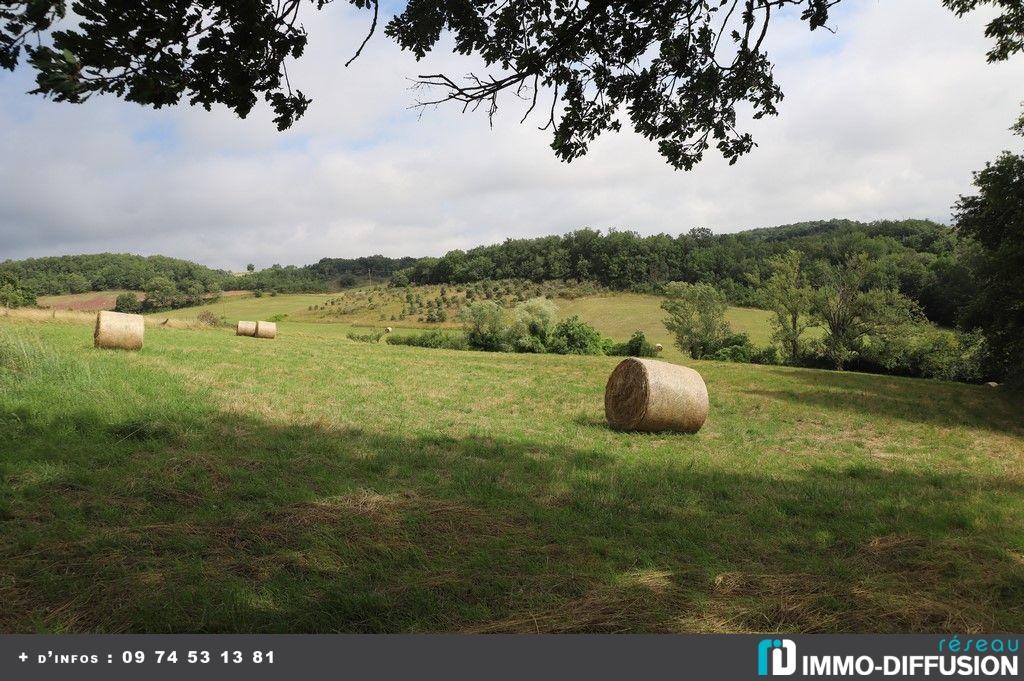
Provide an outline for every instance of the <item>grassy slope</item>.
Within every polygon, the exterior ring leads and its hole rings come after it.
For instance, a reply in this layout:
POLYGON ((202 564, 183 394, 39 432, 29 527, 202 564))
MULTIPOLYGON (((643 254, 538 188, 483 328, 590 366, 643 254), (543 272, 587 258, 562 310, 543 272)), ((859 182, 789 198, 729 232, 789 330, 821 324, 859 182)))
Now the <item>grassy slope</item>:
MULTIPOLYGON (((561 313, 566 316, 575 314, 594 325, 601 332, 616 339, 626 339, 639 328, 654 342, 662 342, 667 348, 672 342, 672 335, 664 328, 663 321, 666 315, 660 307, 662 298, 652 295, 618 293, 605 296, 589 296, 569 301, 557 301, 561 313)), ((731 307, 727 313, 727 320, 734 331, 747 333, 756 345, 770 345, 770 312, 758 309, 731 307)))
POLYGON ((0 631, 834 631, 1011 631, 1024 629, 1024 544, 1020 404, 988 388, 905 379, 717 363, 696 363, 712 393, 712 417, 697 436, 617 434, 603 424, 602 390, 615 358, 460 353, 348 342, 333 325, 283 324, 275 341, 236 337, 229 332, 148 328, 145 350, 132 354, 92 349, 87 325, 0 320, 0 466, 0 631))
MULTIPOLYGON (((650 295, 622 293, 599 296, 588 296, 571 300, 555 299, 562 317, 578 315, 606 335, 618 341, 626 340, 636 329, 643 330, 651 341, 665 345, 667 357, 682 360, 682 355, 674 348, 672 338, 663 325, 664 312, 660 308, 661 298, 650 295)), ((228 298, 213 304, 197 308, 187 308, 164 313, 153 313, 157 317, 191 319, 201 310, 208 310, 233 322, 239 319, 264 319, 276 314, 287 314, 290 319, 306 320, 312 323, 314 318, 308 311, 309 305, 321 305, 338 294, 306 294, 256 297, 228 298)), ((747 333, 756 345, 770 345, 770 313, 763 310, 733 307, 728 310, 727 319, 735 331, 747 333)), ((380 310, 338 317, 345 325, 381 327, 390 325, 396 328, 456 328, 460 325, 455 320, 443 325, 420 324, 411 319, 400 321, 379 321, 380 310)), ((396 306, 386 308, 389 314, 398 311, 396 306)))
POLYGON ((207 310, 218 316, 223 316, 233 323, 241 319, 263 319, 280 314, 294 315, 306 310, 308 306, 322 303, 332 296, 329 294, 293 294, 289 295, 265 296, 258 298, 248 295, 227 296, 212 304, 169 311, 152 313, 151 316, 178 319, 193 319, 198 312, 207 310))

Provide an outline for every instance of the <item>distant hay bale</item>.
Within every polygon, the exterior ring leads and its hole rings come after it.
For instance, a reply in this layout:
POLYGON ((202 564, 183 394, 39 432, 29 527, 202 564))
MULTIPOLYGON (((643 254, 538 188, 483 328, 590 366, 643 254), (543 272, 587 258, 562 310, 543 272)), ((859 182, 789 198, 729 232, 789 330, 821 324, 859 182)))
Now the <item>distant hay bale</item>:
POLYGON ((656 352, 660 352, 664 349, 662 344, 658 343, 656 344, 655 344, 654 348, 656 352))
POLYGON ((385 333, 392 333, 393 329, 389 326, 385 328, 385 333))
POLYGON ((98 348, 138 350, 143 347, 145 323, 143 315, 121 313, 110 311, 101 311, 97 313, 94 334, 94 346, 98 348))
POLYGON ((260 338, 272 339, 276 337, 277 331, 276 322, 257 321, 256 326, 255 337, 260 338))
POLYGON ((652 359, 626 358, 614 369, 606 385, 605 398, 606 417, 611 427, 620 430, 649 432, 667 430, 695 433, 703 426, 709 411, 708 389, 699 373, 687 367, 652 359))
POLYGON ((256 335, 257 326, 257 322, 253 321, 238 321, 236 328, 236 335, 241 336, 249 336, 251 337, 256 335))

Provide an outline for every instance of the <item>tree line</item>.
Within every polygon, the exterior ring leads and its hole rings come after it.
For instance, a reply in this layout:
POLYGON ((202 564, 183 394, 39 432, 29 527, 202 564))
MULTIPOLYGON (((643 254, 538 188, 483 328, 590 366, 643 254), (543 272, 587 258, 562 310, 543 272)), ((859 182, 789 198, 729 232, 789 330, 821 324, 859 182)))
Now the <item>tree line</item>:
POLYGON ((0 263, 0 305, 11 307, 35 304, 36 296, 71 294, 122 289, 145 292, 150 302, 164 308, 196 304, 222 291, 231 277, 230 273, 210 268, 190 261, 162 256, 142 256, 127 254, 100 253, 96 254, 33 258, 17 261, 8 260, 0 263))
POLYGON ((35 304, 37 296, 72 294, 123 289, 142 292, 145 298, 135 306, 127 295, 122 300, 123 312, 138 309, 169 309, 197 304, 214 299, 223 290, 250 290, 258 295, 284 293, 319 293, 362 285, 389 281, 394 273, 415 263, 415 258, 388 258, 380 255, 347 259, 325 258, 314 264, 305 266, 276 265, 260 270, 249 264, 244 275, 213 269, 190 261, 162 256, 102 253, 96 254, 46 257, 0 262, 0 306, 17 307, 35 304))
POLYGON ((770 259, 794 249, 806 260, 840 264, 853 254, 863 254, 872 262, 867 274, 876 288, 893 288, 918 301, 929 319, 943 325, 954 325, 959 311, 973 295, 974 283, 967 261, 976 247, 949 227, 926 220, 881 221, 866 223, 847 220, 828 220, 716 235, 701 227, 675 236, 664 234, 643 236, 631 231, 578 230, 565 235, 528 239, 510 239, 500 244, 449 252, 440 258, 422 258, 394 275, 395 284, 458 284, 490 279, 563 280, 589 280, 618 291, 657 292, 668 282, 710 283, 723 292, 732 304, 766 308, 762 282, 770 275, 770 259))

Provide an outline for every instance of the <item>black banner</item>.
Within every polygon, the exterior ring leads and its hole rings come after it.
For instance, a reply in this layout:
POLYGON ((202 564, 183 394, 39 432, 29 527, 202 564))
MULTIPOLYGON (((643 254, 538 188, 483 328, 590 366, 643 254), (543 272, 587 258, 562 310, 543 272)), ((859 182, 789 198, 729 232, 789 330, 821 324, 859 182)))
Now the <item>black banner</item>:
POLYGON ((696 679, 839 678, 1011 678, 1020 676, 1020 639, 1016 636, 825 635, 765 636, 741 635, 618 635, 614 636, 538 635, 449 636, 443 635, 9 635, 0 637, 0 679, 104 679, 275 679, 286 678, 393 679, 496 680, 511 679, 664 680, 696 679))

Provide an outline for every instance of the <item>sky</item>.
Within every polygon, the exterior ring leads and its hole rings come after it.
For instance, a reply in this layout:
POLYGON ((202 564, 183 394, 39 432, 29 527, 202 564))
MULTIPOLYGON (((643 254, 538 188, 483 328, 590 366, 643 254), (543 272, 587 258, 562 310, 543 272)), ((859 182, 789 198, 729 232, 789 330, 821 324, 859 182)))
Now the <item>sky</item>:
POLYGON ((947 222, 957 195, 970 192, 971 174, 1004 149, 1019 151, 1024 144, 1009 131, 1024 101, 1024 55, 1002 64, 986 63, 985 12, 958 19, 936 0, 846 0, 829 24, 835 32, 811 31, 793 17, 773 26, 767 44, 784 97, 779 116, 747 124, 759 146, 731 167, 712 150, 693 172, 674 171, 651 144, 630 131, 599 137, 586 157, 567 164, 555 159, 539 115, 519 125, 524 108, 509 100, 491 128, 484 113, 463 113, 455 106, 416 111, 409 78, 422 73, 480 71, 480 63, 439 50, 419 64, 379 32, 353 66, 343 67, 366 32, 368 16, 340 2, 303 17, 311 38, 306 56, 288 68, 292 82, 314 100, 306 116, 287 132, 278 133, 264 108, 241 120, 229 112, 181 106, 155 110, 105 97, 81 105, 57 104, 26 93, 33 86, 27 69, 0 75, 0 259, 112 251, 171 255, 226 269, 314 262, 324 257, 431 255, 511 238, 563 233, 582 227, 674 234, 705 226, 718 233, 833 217, 864 220, 926 218, 947 222))

